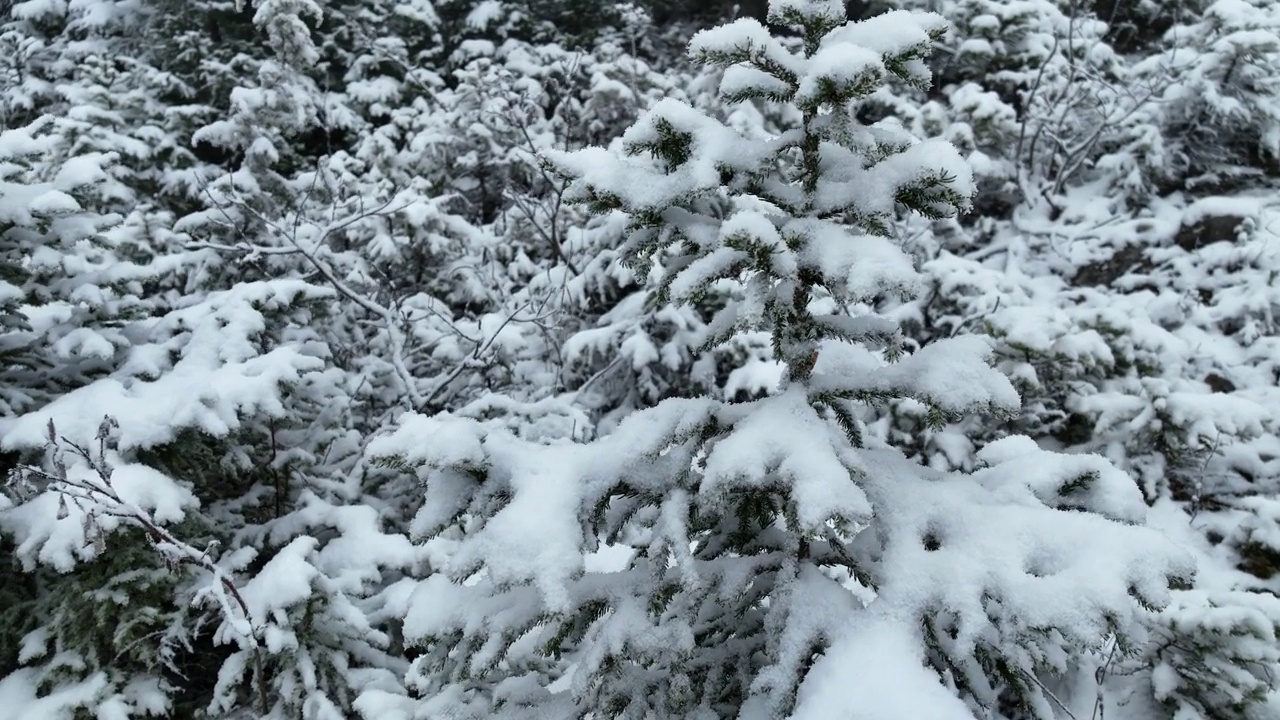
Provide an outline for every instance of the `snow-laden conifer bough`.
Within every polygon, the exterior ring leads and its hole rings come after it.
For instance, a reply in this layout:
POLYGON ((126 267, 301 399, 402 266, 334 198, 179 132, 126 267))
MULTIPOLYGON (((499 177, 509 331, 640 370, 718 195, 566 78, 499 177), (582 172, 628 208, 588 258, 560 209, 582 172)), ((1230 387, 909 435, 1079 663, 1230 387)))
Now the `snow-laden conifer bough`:
POLYGON ((971 720, 1008 692, 1039 718, 1070 712, 1044 680, 1069 676, 1088 653, 1140 644, 1145 614, 1168 603, 1170 585, 1191 578, 1192 560, 1142 523, 1146 508, 1132 480, 1098 456, 1054 454, 1017 435, 988 445, 974 474, 929 471, 865 436, 855 406, 908 397, 925 405, 935 425, 968 413, 1011 414, 1020 402, 1008 379, 988 366, 989 340, 974 336, 940 340, 905 355, 893 320, 873 311, 873 299, 919 293, 920 279, 909 258, 890 239, 899 209, 941 218, 964 210, 973 192, 968 166, 946 142, 917 140, 892 123, 861 124, 854 111, 884 83, 928 84, 925 58, 947 28, 938 15, 898 11, 850 23, 839 0, 775 0, 769 23, 799 31, 798 48, 750 18, 700 33, 689 44, 693 58, 725 69, 720 89, 724 101, 756 99, 795 107, 797 124, 769 139, 745 138, 706 112, 672 99, 658 103, 623 135, 621 147, 550 154, 549 161, 571 181, 567 197, 629 218, 624 250, 638 272, 655 274, 661 302, 694 303, 722 282, 742 284, 712 320, 712 345, 743 329, 767 332, 786 373, 781 387, 765 398, 736 403, 700 398, 669 400, 626 417, 609 435, 587 444, 534 444, 470 419, 408 415, 370 450, 421 470, 428 492, 413 529, 450 547, 442 565, 406 597, 405 636, 420 650, 408 677, 420 698, 366 695, 360 709, 402 717, 819 718, 971 720))

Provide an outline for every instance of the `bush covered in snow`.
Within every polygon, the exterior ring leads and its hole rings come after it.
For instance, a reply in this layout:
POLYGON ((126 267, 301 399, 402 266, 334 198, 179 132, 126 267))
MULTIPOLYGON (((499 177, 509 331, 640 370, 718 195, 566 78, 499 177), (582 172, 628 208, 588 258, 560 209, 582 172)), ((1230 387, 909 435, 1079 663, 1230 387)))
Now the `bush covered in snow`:
POLYGON ((25 720, 168 718, 823 718, 979 720, 1280 720, 1280 515, 1278 162, 1280 8, 1262 0, 1079 3, 1062 0, 782 0, 724 3, 455 0, 291 0, 83 3, 30 0, 0 5, 0 511, 0 715, 25 720))

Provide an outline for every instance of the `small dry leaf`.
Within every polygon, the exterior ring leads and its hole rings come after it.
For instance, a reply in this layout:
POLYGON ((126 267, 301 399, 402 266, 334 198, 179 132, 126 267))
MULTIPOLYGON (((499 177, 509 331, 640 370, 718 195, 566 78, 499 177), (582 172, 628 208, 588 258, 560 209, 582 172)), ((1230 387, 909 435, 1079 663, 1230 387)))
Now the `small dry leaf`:
POLYGON ((93 547, 97 553, 101 551, 99 549, 102 542, 102 534, 99 528, 90 522, 85 522, 83 526, 85 531, 84 534, 84 548, 93 547))
POLYGON ((65 496, 59 496, 59 504, 57 514, 57 520, 66 519, 69 515, 69 510, 66 501, 65 496))
POLYGON ((104 415, 103 419, 99 426, 96 438, 101 441, 109 439, 113 431, 119 428, 118 421, 112 416, 108 415, 104 415))

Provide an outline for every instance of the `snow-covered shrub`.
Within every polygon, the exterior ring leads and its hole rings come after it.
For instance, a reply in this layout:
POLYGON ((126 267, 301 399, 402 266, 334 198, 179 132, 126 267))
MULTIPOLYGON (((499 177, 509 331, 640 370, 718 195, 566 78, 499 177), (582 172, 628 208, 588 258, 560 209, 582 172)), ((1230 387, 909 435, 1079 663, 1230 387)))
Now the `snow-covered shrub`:
POLYGON ((1218 0, 1166 32, 1164 52, 1144 62, 1138 71, 1154 77, 1172 77, 1161 94, 1155 120, 1164 139, 1160 154, 1148 159, 1156 178, 1165 188, 1182 189, 1194 195, 1225 191, 1254 184, 1280 167, 1280 89, 1275 80, 1280 68, 1280 11, 1274 3, 1243 0, 1218 0))

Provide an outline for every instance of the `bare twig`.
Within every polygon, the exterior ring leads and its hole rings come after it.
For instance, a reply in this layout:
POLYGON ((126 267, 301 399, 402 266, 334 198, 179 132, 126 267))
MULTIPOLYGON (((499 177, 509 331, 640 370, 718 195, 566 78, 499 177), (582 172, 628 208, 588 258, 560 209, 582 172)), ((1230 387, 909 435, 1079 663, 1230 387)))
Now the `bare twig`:
POLYGON ((1078 720, 1074 714, 1066 704, 1055 695, 1052 691, 1047 688, 1041 680, 1032 673, 1026 675, 1067 715, 1070 720, 1078 720))
POLYGON ((1096 691, 1094 708, 1090 720, 1105 720, 1105 707, 1104 684, 1117 650, 1119 643, 1116 638, 1112 638, 1111 646, 1104 664, 1098 667, 1095 673, 1096 691))

